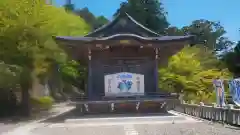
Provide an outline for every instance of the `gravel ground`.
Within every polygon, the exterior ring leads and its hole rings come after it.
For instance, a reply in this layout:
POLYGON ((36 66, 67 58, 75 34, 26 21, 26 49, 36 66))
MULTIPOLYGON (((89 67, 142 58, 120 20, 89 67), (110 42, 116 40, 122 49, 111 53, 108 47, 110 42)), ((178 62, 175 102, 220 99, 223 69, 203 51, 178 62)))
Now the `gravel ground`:
POLYGON ((235 127, 227 126, 224 127, 220 124, 210 124, 209 122, 196 120, 186 116, 178 116, 174 118, 174 125, 173 122, 173 117, 161 116, 156 116, 152 117, 146 117, 124 118, 120 118, 100 119, 96 118, 92 119, 79 120, 69 122, 61 123, 53 123, 45 124, 40 127, 30 131, 31 133, 28 135, 51 135, 55 134, 60 135, 80 135, 78 134, 85 135, 240 135, 240 129, 235 127))
POLYGON ((215 125, 210 125, 204 122, 202 123, 195 123, 187 124, 189 123, 181 124, 173 124, 155 125, 139 125, 135 126, 135 130, 138 131, 139 135, 240 135, 240 130, 235 130, 228 128, 224 128, 223 126, 215 125))
MULTIPOLYGON (((27 130, 25 131, 29 131, 31 126, 31 127, 36 128, 32 126, 33 124, 31 123, 38 123, 38 121, 41 121, 49 117, 53 117, 63 113, 66 112, 67 112, 73 108, 75 107, 69 106, 68 107, 68 103, 61 103, 54 105, 52 110, 49 111, 49 113, 42 114, 40 115, 43 115, 38 118, 28 120, 24 121, 25 120, 19 121, 15 121, 15 122, 11 120, 11 118, 10 117, 8 121, 7 118, 3 120, 0 120, 0 135, 4 134, 8 134, 9 132, 13 132, 14 134, 19 135, 18 130, 20 133, 23 129, 24 131, 27 127, 27 130)), ((26 135, 28 134, 24 134, 22 135, 26 135)))
MULTIPOLYGON (((200 120, 195 119, 191 117, 174 112, 168 112, 171 114, 161 115, 149 115, 141 116, 143 115, 133 116, 125 116, 121 115, 117 116, 106 116, 99 118, 101 116, 95 117, 89 117, 85 116, 81 118, 79 117, 73 117, 73 113, 68 112, 70 114, 63 115, 57 119, 54 119, 49 121, 37 122, 20 126, 9 132, 4 133, 3 135, 80 135, 142 135, 240 135, 240 128, 230 126, 226 125, 224 126, 220 124, 213 124, 207 121, 200 120)), ((11 128, 5 125, 4 126, 0 124, 0 131, 11 128)))
POLYGON ((0 123, 0 135, 3 133, 15 128, 19 126, 16 124, 8 124, 0 123))
POLYGON ((68 127, 69 126, 63 127, 48 127, 36 129, 32 131, 32 135, 51 135, 55 134, 60 135, 80 135, 78 134, 85 135, 137 135, 239 135, 240 133, 239 129, 234 130, 229 128, 223 128, 222 126, 214 125, 209 125, 206 123, 186 123, 182 124, 182 123, 171 124, 167 123, 168 124, 139 124, 133 125, 135 124, 125 125, 118 125, 98 126, 94 127, 90 126, 80 127, 76 126, 68 127))

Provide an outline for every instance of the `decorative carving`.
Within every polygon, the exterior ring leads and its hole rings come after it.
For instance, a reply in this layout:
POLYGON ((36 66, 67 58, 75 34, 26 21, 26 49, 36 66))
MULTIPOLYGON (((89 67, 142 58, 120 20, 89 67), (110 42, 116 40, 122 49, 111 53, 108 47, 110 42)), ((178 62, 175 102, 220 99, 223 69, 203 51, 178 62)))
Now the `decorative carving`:
POLYGON ((160 108, 163 108, 166 104, 166 102, 163 102, 165 103, 161 104, 160 108))

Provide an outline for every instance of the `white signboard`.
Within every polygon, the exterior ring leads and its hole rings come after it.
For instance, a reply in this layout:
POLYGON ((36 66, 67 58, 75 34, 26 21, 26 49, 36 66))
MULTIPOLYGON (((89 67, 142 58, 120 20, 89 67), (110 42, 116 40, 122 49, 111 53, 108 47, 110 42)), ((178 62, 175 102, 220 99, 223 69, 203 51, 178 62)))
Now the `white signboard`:
POLYGON ((107 75, 104 76, 105 88, 105 96, 121 96, 138 95, 144 95, 144 75, 131 73, 126 72, 123 72, 119 73, 107 75))

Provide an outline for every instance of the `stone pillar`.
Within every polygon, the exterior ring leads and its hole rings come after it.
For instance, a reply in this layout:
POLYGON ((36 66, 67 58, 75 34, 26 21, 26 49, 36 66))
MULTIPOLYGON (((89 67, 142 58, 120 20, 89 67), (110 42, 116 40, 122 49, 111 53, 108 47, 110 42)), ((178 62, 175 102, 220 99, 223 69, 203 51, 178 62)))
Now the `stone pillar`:
POLYGON ((179 94, 179 99, 181 104, 185 103, 184 102, 183 98, 184 96, 184 95, 181 91, 179 94))
POLYGON ((156 93, 158 90, 158 48, 155 48, 155 83, 156 87, 155 85, 156 89, 156 93))
POLYGON ((91 94, 93 93, 92 90, 92 69, 91 62, 92 64, 91 59, 91 50, 92 49, 88 48, 88 98, 91 99, 93 95, 91 94))

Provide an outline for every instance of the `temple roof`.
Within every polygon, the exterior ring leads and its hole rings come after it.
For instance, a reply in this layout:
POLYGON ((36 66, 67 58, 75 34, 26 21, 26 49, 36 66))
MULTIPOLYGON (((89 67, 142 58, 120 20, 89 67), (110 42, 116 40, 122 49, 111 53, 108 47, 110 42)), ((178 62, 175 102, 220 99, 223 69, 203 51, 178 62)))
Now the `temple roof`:
POLYGON ((191 36, 167 36, 151 37, 144 37, 134 34, 116 34, 114 35, 113 35, 105 37, 72 37, 66 36, 56 37, 57 40, 68 41, 68 40, 73 41, 87 41, 85 42, 92 41, 99 41, 106 40, 115 39, 119 37, 124 38, 134 38, 143 40, 156 41, 179 41, 184 40, 191 39, 194 37, 190 35, 191 36))
POLYGON ((118 14, 112 21, 107 24, 106 24, 92 32, 85 36, 90 37, 106 37, 117 34, 135 34, 139 36, 146 37, 156 37, 160 36, 159 34, 147 28, 138 22, 134 19, 128 14, 126 13, 120 13, 122 14, 118 14))
POLYGON ((94 41, 114 40, 133 39, 148 41, 158 42, 179 41, 192 41, 194 36, 190 35, 186 36, 162 36, 155 32, 147 28, 138 22, 129 15, 130 14, 124 13, 122 13, 117 16, 110 22, 84 36, 80 37, 76 37, 60 36, 54 38, 59 41, 66 41, 64 42, 73 41, 80 41, 84 43, 94 41))

